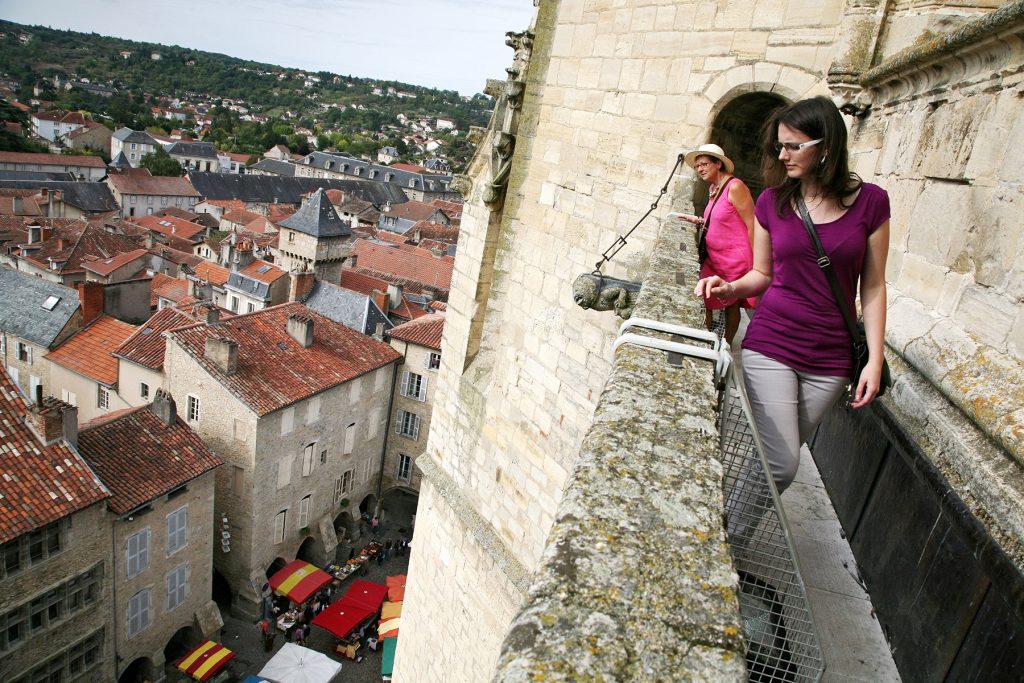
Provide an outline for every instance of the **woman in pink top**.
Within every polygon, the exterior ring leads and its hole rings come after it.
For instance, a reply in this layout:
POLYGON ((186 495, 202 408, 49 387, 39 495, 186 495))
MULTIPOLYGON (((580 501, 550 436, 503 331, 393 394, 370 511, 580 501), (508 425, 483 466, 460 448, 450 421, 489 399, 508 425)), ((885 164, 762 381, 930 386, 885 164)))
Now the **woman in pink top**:
POLYGON ((851 406, 858 409, 871 403, 878 392, 882 368, 886 305, 885 266, 889 240, 889 198, 883 189, 860 179, 849 170, 845 121, 831 99, 819 97, 797 102, 775 112, 766 125, 764 137, 766 190, 756 200, 753 270, 734 281, 715 275, 698 280, 696 294, 729 299, 763 295, 744 339, 742 356, 745 384, 757 432, 779 491, 785 490, 796 474, 801 444, 810 437, 824 415, 851 384, 851 406), (795 204, 801 196, 806 206, 851 311, 858 286, 870 359, 859 377, 852 377, 851 337, 795 204))
MULTIPOLYGON (((681 218, 699 226, 707 224, 708 228, 706 233, 707 257, 701 264, 700 277, 718 276, 726 280, 737 280, 751 269, 753 264, 752 245, 754 218, 754 204, 748 187, 733 175, 734 164, 717 144, 705 144, 686 155, 685 160, 709 186, 710 197, 702 218, 682 213, 681 218)), ((721 298, 712 296, 705 298, 705 324, 708 329, 712 328, 714 310, 725 310, 725 340, 731 345, 740 321, 740 308, 754 308, 756 301, 755 297, 737 298, 721 298)))

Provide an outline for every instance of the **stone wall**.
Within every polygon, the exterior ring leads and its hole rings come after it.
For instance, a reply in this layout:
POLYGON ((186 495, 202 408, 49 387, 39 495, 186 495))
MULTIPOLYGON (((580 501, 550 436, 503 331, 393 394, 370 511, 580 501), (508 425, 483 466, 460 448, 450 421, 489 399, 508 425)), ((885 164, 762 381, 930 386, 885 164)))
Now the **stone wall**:
POLYGON ((434 349, 393 339, 389 343, 404 356, 404 362, 399 366, 394 389, 391 422, 388 426, 387 451, 381 475, 383 493, 396 486, 419 491, 422 475, 417 467, 411 467, 408 479, 398 479, 399 455, 405 455, 416 461, 425 448, 430 428, 433 403, 437 390, 438 370, 428 368, 427 360, 434 349), (420 375, 426 383, 425 400, 421 401, 415 398, 401 395, 402 378, 405 371, 420 375), (419 438, 413 439, 397 432, 397 423, 403 410, 416 414, 420 419, 419 438))

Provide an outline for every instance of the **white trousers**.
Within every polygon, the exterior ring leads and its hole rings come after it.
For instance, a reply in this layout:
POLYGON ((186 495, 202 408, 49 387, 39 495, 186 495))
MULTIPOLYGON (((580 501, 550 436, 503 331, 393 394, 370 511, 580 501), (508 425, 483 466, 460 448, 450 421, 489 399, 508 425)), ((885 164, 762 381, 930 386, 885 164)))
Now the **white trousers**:
POLYGON ((791 484, 796 475, 800 459, 800 448, 813 434, 825 414, 843 394, 850 378, 799 372, 782 363, 754 351, 743 349, 742 356, 744 381, 753 419, 773 478, 780 494, 791 484))

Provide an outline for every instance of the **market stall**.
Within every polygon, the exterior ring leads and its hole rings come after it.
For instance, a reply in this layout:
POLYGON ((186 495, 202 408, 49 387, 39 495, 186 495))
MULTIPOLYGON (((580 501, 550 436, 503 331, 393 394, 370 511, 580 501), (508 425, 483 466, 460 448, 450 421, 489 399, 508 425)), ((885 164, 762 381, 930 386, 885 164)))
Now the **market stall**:
POLYGON ((235 657, 235 653, 223 646, 207 639, 187 653, 177 664, 177 669, 194 679, 201 682, 208 681, 226 666, 229 661, 235 657))
POLYGON ((388 588, 388 600, 394 602, 400 602, 404 600, 405 587, 406 581, 406 575, 403 574, 399 575, 386 577, 386 584, 388 588))
POLYGON ((380 609, 388 590, 387 586, 363 580, 356 580, 351 584, 346 592, 341 599, 351 605, 364 607, 375 613, 380 609))
POLYGON ((319 652, 291 643, 285 643, 275 655, 257 675, 274 683, 327 683, 333 680, 341 670, 342 664, 319 652))
POLYGON ((289 563, 269 578, 269 585, 276 592, 297 604, 303 604, 321 588, 331 582, 332 578, 328 573, 307 562, 300 560, 296 560, 289 563))
POLYGON ((342 598, 327 607, 313 619, 312 625, 322 628, 339 638, 345 638, 359 625, 374 615, 375 611, 362 606, 349 603, 342 598))
POLYGON ((395 655, 397 644, 397 638, 385 638, 383 645, 381 669, 382 677, 389 681, 393 672, 395 655))

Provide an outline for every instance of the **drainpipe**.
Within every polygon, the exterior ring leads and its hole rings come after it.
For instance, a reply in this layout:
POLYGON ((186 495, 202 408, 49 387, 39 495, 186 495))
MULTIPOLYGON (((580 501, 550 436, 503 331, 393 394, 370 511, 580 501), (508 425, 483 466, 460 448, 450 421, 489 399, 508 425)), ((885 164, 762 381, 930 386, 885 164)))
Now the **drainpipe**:
MULTIPOLYGON (((375 516, 379 517, 379 513, 381 509, 382 501, 381 495, 382 491, 383 477, 388 443, 392 427, 391 423, 395 399, 395 390, 400 363, 396 360, 393 366, 393 378, 388 407, 385 433, 380 460, 380 466, 376 491, 377 501, 375 512, 375 516)), ((406 344, 406 351, 409 345, 406 344)), ((405 357, 403 353, 403 362, 405 357)))
POLYGON ((111 526, 112 548, 112 579, 111 583, 112 589, 112 621, 114 629, 113 638, 113 643, 115 670, 115 674, 119 678, 121 674, 120 666, 121 658, 118 651, 118 625, 117 621, 118 605, 116 594, 117 575, 116 560, 118 554, 118 550, 116 542, 116 525, 120 519, 116 519, 111 526))

